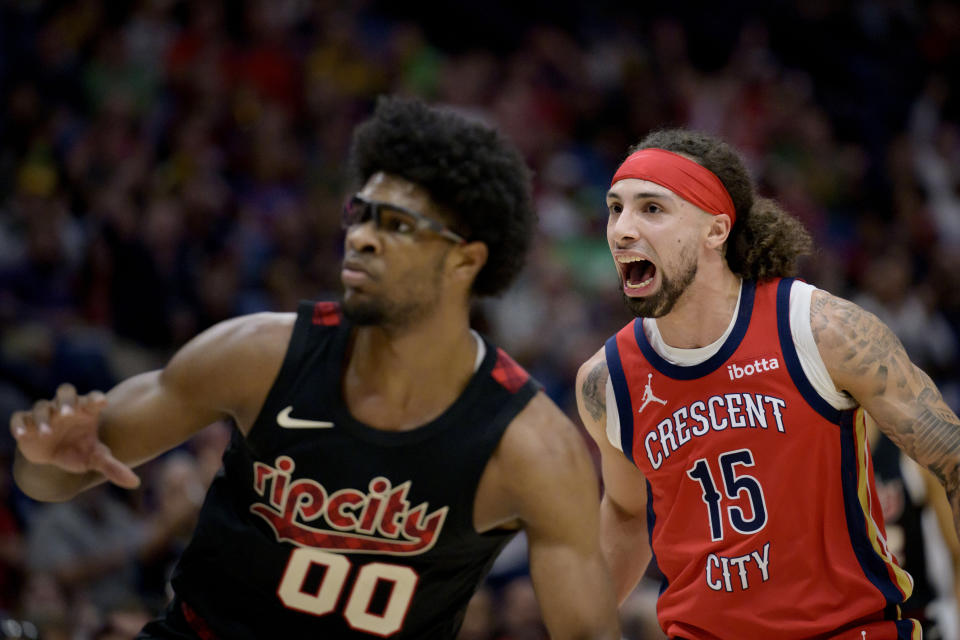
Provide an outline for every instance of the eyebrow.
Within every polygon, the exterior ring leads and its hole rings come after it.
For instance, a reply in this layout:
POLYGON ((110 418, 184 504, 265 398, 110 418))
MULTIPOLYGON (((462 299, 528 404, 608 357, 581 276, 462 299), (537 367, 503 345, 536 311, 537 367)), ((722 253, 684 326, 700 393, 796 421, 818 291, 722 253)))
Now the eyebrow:
MULTIPOLYGON (((634 194, 633 199, 635 200, 639 200, 651 198, 674 199, 675 197, 672 193, 666 192, 641 192, 634 194)), ((612 197, 618 199, 622 200, 619 194, 611 190, 605 195, 608 199, 612 197)))

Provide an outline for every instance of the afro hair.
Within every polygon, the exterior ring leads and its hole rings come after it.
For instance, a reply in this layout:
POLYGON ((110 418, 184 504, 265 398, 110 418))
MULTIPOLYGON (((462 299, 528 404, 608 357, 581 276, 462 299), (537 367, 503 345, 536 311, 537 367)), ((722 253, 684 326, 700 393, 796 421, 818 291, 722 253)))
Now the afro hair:
POLYGON ((372 116, 354 131, 349 160, 349 169, 354 179, 363 184, 373 173, 382 172, 408 180, 426 189, 433 200, 454 214, 452 227, 471 241, 481 241, 487 245, 489 257, 473 284, 473 293, 481 297, 503 293, 523 268, 536 220, 532 199, 530 171, 517 148, 495 129, 448 109, 431 107, 418 100, 393 97, 380 97, 372 116))

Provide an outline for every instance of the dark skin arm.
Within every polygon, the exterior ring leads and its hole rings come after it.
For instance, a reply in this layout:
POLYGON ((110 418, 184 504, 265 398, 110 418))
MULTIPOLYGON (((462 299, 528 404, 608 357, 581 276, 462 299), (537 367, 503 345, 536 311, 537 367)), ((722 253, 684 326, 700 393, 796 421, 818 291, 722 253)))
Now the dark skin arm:
POLYGON ((580 435, 573 424, 544 394, 540 392, 515 419, 504 435, 480 482, 474 512, 477 530, 484 531, 497 527, 522 527, 527 535, 531 577, 546 627, 554 640, 615 640, 620 637, 616 607, 608 570, 600 550, 598 535, 598 489, 595 470, 580 435))
POLYGON ((928 375, 911 362, 898 338, 874 315, 848 301, 819 290, 814 292, 811 304, 811 325, 814 337, 825 364, 837 388, 853 397, 877 423, 878 427, 904 452, 931 472, 945 489, 953 515, 953 527, 960 534, 960 419, 945 403, 940 392, 928 375))
POLYGON ((253 422, 279 369, 292 331, 294 315, 265 313, 237 318, 220 323, 197 336, 178 351, 163 370, 147 372, 125 380, 105 394, 95 392, 79 397, 71 384, 61 385, 54 400, 37 402, 31 411, 14 412, 9 424, 17 445, 14 474, 17 484, 29 496, 42 501, 65 501, 86 488, 107 480, 127 489, 139 486, 139 479, 131 469, 173 448, 212 422, 231 417, 245 433, 253 422))

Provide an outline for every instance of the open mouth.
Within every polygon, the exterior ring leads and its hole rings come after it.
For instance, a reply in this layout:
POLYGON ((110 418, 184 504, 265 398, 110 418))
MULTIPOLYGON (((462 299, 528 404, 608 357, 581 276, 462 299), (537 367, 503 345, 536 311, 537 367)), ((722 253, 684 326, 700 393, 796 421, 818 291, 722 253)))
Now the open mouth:
POLYGON ((651 261, 637 257, 624 256, 618 259, 620 266, 625 289, 630 290, 635 290, 642 289, 653 283, 656 273, 656 267, 651 261))

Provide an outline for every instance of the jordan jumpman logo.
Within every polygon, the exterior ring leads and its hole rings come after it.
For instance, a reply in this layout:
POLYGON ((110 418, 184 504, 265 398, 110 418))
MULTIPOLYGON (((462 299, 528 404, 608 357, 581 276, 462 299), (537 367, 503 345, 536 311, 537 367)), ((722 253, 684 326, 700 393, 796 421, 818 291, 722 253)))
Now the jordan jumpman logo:
POLYGON ((652 373, 648 373, 648 381, 645 387, 643 401, 639 410, 638 413, 642 413, 646 406, 652 401, 665 405, 667 401, 657 397, 653 394, 651 385, 652 377, 652 373))

